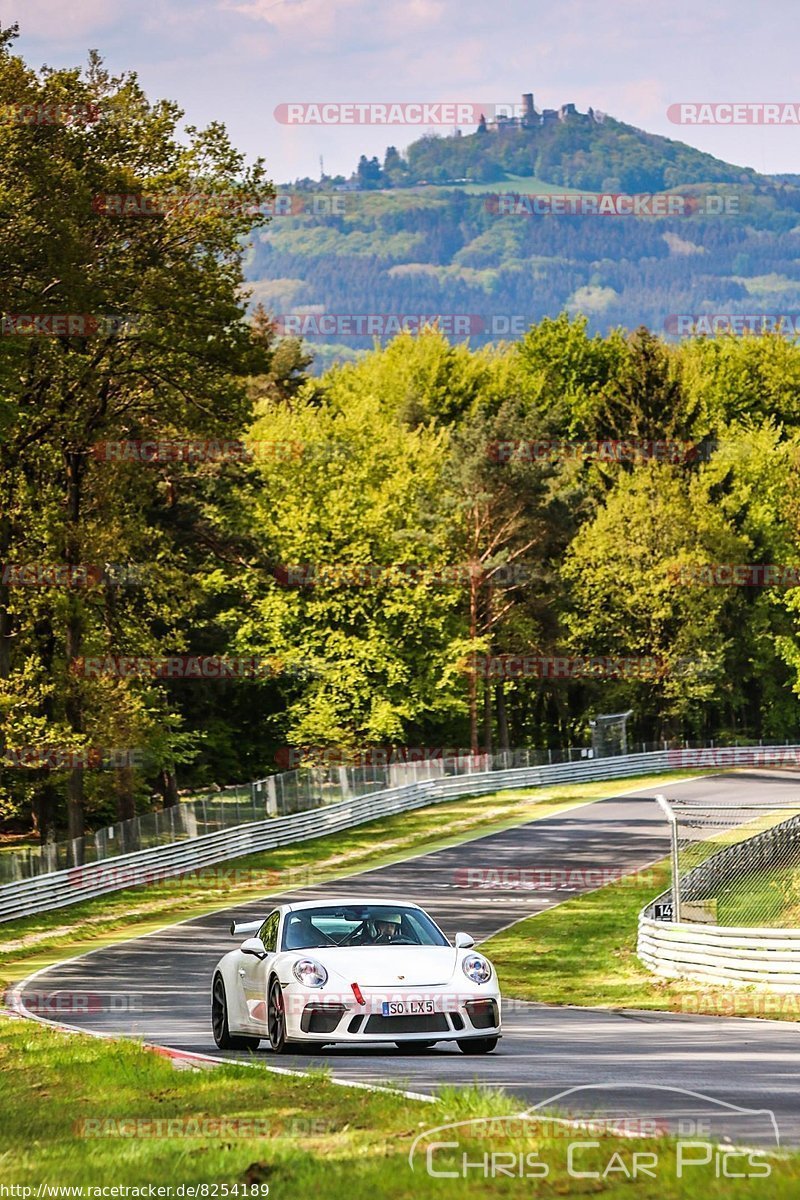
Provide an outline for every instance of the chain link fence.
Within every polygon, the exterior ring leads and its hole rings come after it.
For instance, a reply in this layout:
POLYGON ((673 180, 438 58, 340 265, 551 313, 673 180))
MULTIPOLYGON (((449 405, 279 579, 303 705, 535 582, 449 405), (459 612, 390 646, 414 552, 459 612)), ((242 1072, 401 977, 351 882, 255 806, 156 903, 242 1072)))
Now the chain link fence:
POLYGON ((593 755, 602 757, 618 754, 627 755, 628 738, 627 733, 627 720, 632 716, 633 710, 628 710, 622 713, 608 714, 600 714, 590 721, 593 755))
POLYGON ((658 799, 672 826, 672 890, 653 903, 651 915, 657 919, 738 928, 795 928, 800 926, 800 793, 783 801, 753 801, 746 803, 711 803, 694 800, 658 799))
MULTIPOLYGON (((733 756, 745 756, 739 765, 777 765, 785 763, 782 756, 773 763, 768 742, 748 747, 714 747, 714 743, 665 742, 635 743, 627 737, 602 738, 592 747, 570 747, 563 750, 517 749, 491 754, 472 755, 465 751, 443 752, 441 757, 358 766, 333 765, 303 767, 236 786, 218 788, 171 806, 117 823, 79 838, 0 852, 0 885, 42 876, 65 869, 113 859, 131 853, 192 839, 251 823, 311 811, 421 781, 498 771, 571 763, 641 753, 666 752, 666 769, 704 769, 730 765, 733 756)), ((776 751, 783 756, 788 748, 776 742, 776 751)), ((800 765, 800 752, 792 751, 796 765, 800 765)), ((616 722, 628 714, 612 714, 616 722)))
POLYGON ((356 766, 331 765, 300 768, 244 784, 210 791, 201 796, 106 827, 81 838, 16 849, 0 854, 0 885, 37 877, 73 867, 109 860, 134 852, 171 844, 251 823, 311 811, 421 781, 532 766, 560 761, 577 761, 592 755, 587 749, 573 748, 561 754, 553 751, 517 750, 493 755, 458 753, 431 759, 356 766))

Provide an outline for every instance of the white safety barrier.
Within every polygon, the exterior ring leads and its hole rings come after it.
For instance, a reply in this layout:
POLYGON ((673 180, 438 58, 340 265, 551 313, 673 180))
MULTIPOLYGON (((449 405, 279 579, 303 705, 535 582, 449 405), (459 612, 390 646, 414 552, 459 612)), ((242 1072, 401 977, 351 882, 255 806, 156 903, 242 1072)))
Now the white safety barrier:
POLYGON ((708 984, 737 984, 755 986, 778 992, 800 992, 800 929, 740 928, 655 920, 644 913, 639 918, 638 954, 643 963, 658 976, 681 977, 708 984))

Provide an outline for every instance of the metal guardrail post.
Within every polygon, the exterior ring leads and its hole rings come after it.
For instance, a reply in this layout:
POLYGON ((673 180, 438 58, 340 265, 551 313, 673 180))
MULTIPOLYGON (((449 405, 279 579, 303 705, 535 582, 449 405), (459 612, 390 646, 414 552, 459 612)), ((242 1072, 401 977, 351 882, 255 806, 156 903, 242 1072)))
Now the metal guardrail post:
POLYGON ((678 830, 677 817, 665 795, 657 795, 655 799, 659 806, 665 814, 670 826, 672 891, 673 922, 679 922, 681 905, 680 888, 678 841, 678 830))

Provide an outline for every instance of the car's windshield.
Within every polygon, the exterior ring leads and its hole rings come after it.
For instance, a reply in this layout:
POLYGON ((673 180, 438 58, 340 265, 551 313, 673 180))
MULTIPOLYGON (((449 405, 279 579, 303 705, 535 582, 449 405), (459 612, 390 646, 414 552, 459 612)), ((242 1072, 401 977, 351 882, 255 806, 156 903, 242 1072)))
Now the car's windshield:
POLYGON ((448 942, 426 914, 417 908, 383 905, 345 905, 341 906, 322 906, 289 913, 284 923, 282 946, 283 950, 335 947, 406 945, 444 946, 448 942))

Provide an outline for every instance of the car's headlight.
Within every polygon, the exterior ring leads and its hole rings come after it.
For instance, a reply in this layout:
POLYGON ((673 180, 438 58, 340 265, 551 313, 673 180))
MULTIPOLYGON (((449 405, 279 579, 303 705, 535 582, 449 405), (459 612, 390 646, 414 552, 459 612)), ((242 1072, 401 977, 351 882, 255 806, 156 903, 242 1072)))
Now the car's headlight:
POLYGON ((462 968, 467 978, 476 983, 486 983, 492 977, 492 968, 490 963, 479 954, 470 954, 465 957, 462 963, 462 968))
POLYGON ((299 983, 311 988, 322 988, 328 980, 328 974, 324 966, 312 959, 303 959, 294 964, 293 972, 299 983))

